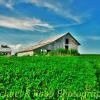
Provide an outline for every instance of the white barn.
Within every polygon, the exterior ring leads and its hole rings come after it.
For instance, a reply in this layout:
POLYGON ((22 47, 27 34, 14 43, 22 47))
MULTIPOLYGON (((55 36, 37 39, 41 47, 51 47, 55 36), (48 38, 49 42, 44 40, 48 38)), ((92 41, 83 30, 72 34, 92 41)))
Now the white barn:
POLYGON ((35 45, 31 46, 28 48, 24 50, 20 51, 16 53, 18 57, 19 56, 24 56, 28 55, 32 56, 33 55, 35 51, 44 51, 48 52, 52 50, 54 50, 58 48, 70 49, 74 49, 78 50, 78 46, 81 44, 69 33, 65 33, 67 34, 59 35, 58 35, 54 37, 50 38, 46 40, 43 40, 38 43, 35 45))

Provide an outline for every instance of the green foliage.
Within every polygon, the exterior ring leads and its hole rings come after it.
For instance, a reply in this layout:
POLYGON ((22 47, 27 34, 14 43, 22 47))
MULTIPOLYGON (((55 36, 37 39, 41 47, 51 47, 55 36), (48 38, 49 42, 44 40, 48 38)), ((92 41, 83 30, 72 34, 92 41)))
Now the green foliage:
POLYGON ((4 56, 4 54, 2 53, 0 53, 0 56, 4 56))
POLYGON ((67 54, 78 55, 79 54, 77 50, 75 49, 69 49, 67 52, 67 54))
POLYGON ((64 49, 64 48, 60 48, 55 51, 62 54, 65 54, 67 50, 64 49))
POLYGON ((60 49, 52 50, 50 53, 49 51, 49 55, 53 56, 54 55, 79 55, 78 51, 75 49, 69 49, 69 50, 62 48, 58 48, 60 49))
MULTIPOLYGON (((73 56, 67 57, 63 56, 57 57, 59 56, 36 56, 30 57, 26 56, 28 57, 0 57, 0 100, 94 100, 98 99, 98 96, 93 94, 94 93, 98 94, 99 88, 99 79, 97 76, 97 68, 100 69, 100 56, 96 57, 90 56, 88 57, 84 56, 73 56)), ((63 52, 63 50, 59 51, 62 52, 63 52)))
POLYGON ((49 56, 62 55, 79 55, 78 51, 75 49, 70 49, 68 50, 63 48, 59 48, 57 49, 49 51, 51 52, 47 52, 41 51, 43 52, 39 51, 34 51, 34 55, 38 56, 51 55, 49 56))
POLYGON ((35 51, 34 54, 36 56, 42 56, 47 55, 47 52, 35 51))
POLYGON ((50 52, 47 54, 52 56, 57 55, 62 55, 66 54, 66 50, 63 48, 58 48, 58 49, 50 51, 50 52))

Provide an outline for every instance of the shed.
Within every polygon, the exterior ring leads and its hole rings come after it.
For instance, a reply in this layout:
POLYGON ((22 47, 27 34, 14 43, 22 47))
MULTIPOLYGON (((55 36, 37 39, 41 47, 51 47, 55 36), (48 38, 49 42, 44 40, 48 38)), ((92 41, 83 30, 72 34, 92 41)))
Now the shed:
POLYGON ((9 46, 5 45, 1 45, 0 50, 0 55, 5 55, 10 56, 11 54, 11 48, 9 46))

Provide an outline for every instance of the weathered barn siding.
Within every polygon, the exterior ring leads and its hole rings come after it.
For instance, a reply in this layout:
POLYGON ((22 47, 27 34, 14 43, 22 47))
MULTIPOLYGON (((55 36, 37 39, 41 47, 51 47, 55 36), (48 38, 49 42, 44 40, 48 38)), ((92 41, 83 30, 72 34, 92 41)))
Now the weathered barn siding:
POLYGON ((74 43, 74 41, 73 40, 69 40, 69 46, 68 44, 69 49, 73 49, 78 50, 78 45, 74 43))
POLYGON ((22 52, 17 54, 17 56, 28 56, 26 55, 32 56, 33 55, 33 51, 29 51, 27 52, 22 52))
POLYGON ((66 37, 69 39, 69 46, 68 44, 69 48, 70 49, 74 49, 78 50, 78 45, 76 41, 72 38, 69 36, 66 37))
POLYGON ((41 49, 48 50, 53 50, 59 48, 63 48, 64 47, 63 43, 64 45, 64 41, 62 37, 61 39, 57 40, 52 43, 48 44, 45 46, 41 47, 41 49))

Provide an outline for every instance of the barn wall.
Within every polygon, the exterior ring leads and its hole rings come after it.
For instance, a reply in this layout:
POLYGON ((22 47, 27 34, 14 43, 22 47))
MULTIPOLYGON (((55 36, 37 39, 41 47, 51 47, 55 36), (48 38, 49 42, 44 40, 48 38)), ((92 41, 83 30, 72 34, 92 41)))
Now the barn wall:
POLYGON ((53 50, 59 48, 64 48, 64 38, 63 38, 56 40, 56 41, 45 46, 41 47, 41 49, 43 49, 46 50, 44 49, 49 50, 53 50))
POLYGON ((73 42, 73 40, 69 40, 69 46, 68 44, 69 48, 70 49, 74 49, 78 50, 78 45, 73 42))
POLYGON ((74 49, 78 50, 78 44, 77 43, 72 37, 68 36, 66 37, 69 39, 69 43, 68 47, 69 45, 69 49, 74 49))
POLYGON ((17 56, 28 56, 26 55, 32 56, 33 55, 33 51, 27 51, 29 52, 25 52, 17 53, 17 56))

